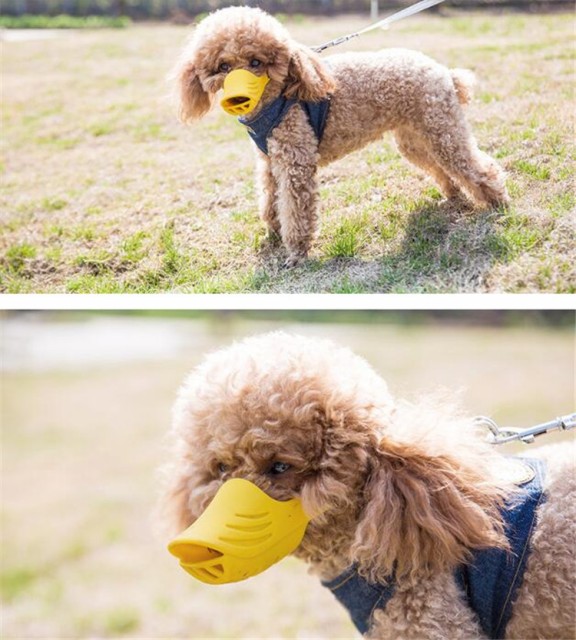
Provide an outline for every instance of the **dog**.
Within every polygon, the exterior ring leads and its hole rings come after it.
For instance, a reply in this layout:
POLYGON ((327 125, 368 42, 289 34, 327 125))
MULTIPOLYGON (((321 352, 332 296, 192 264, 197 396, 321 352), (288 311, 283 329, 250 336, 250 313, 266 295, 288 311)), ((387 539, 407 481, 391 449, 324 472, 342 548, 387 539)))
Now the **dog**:
POLYGON ((481 205, 496 208, 505 206, 509 201, 502 170, 494 160, 479 150, 462 109, 472 98, 473 73, 460 69, 450 70, 419 52, 394 48, 374 53, 346 53, 321 59, 313 50, 294 41, 279 21, 257 8, 231 7, 216 11, 200 22, 183 52, 175 70, 180 116, 183 121, 198 119, 209 111, 219 90, 223 88, 228 77, 240 69, 257 85, 264 85, 258 100, 235 96, 229 100, 239 108, 231 113, 245 113, 243 102, 252 102, 250 113, 241 119, 257 146, 257 181, 260 193, 260 215, 267 225, 271 239, 280 238, 288 251, 286 266, 295 266, 307 257, 316 227, 318 202, 317 169, 377 140, 387 131, 393 131, 398 148, 405 158, 432 176, 447 199, 462 203, 464 192, 481 205))
POLYGON ((174 407, 172 433, 175 454, 168 468, 162 515, 176 533, 197 521, 221 488, 234 479, 247 480, 282 505, 298 498, 309 520, 294 555, 304 560, 349 611, 357 628, 369 638, 445 640, 497 638, 546 638, 558 640, 573 638, 576 627, 575 574, 576 484, 573 447, 550 448, 546 472, 541 461, 505 457, 478 432, 478 427, 445 401, 410 404, 393 398, 385 382, 364 359, 329 341, 275 332, 249 338, 207 356, 183 384, 174 407))

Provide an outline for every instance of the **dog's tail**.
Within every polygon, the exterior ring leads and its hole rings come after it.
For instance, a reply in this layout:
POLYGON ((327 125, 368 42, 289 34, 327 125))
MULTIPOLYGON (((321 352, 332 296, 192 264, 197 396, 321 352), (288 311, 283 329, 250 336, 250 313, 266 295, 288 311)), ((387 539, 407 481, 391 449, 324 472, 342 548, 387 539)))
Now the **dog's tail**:
POLYGON ((458 97, 459 102, 464 105, 469 104, 473 97, 476 80, 474 73, 467 69, 456 68, 458 69, 451 69, 450 72, 455 90, 458 97))

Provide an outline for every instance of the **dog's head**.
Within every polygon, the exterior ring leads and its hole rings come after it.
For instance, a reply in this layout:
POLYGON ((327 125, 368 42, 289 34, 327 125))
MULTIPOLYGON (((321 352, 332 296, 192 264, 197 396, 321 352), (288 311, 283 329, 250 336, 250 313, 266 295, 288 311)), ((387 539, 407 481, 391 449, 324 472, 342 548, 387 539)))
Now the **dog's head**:
MULTIPOLYGON (((340 566, 358 561, 374 579, 393 573, 415 576, 420 572, 450 567, 466 558, 469 548, 502 544, 497 511, 500 493, 487 487, 486 475, 478 466, 482 451, 466 462, 449 453, 425 451, 426 436, 406 440, 398 426, 395 405, 385 383, 363 359, 328 341, 274 333, 246 340, 208 356, 184 383, 175 406, 173 431, 178 445, 166 501, 175 532, 184 529, 200 517, 227 479, 247 479, 271 498, 284 502, 297 497, 311 521, 296 554, 319 563, 338 553, 340 566)), ((414 418, 426 425, 426 414, 414 418)), ((450 452, 450 443, 444 443, 444 450, 450 452)), ((452 448, 458 450, 457 437, 452 448)))
POLYGON ((245 70, 260 78, 265 77, 269 80, 261 97, 258 108, 276 98, 279 94, 307 101, 320 101, 334 89, 334 81, 329 72, 318 56, 311 50, 294 42, 285 29, 276 19, 259 9, 244 7, 231 7, 216 11, 200 22, 183 52, 174 74, 178 89, 181 118, 186 121, 202 117, 211 107, 228 74, 237 70, 245 70))
POLYGON ((175 527, 187 526, 200 515, 225 481, 232 478, 242 478, 252 482, 277 501, 300 497, 306 511, 311 514, 337 509, 339 504, 354 502, 368 467, 368 453, 377 442, 376 425, 385 425, 393 410, 393 403, 385 383, 364 360, 326 340, 316 340, 277 332, 247 339, 210 355, 190 375, 181 389, 174 409, 173 430, 179 446, 180 490, 173 496, 177 501, 175 527))

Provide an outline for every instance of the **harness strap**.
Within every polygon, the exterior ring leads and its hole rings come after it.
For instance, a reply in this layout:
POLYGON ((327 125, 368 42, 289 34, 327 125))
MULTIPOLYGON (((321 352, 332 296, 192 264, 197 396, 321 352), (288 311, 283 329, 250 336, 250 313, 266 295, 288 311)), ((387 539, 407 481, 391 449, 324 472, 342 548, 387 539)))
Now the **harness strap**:
POLYGON ((396 588, 393 582, 385 584, 372 584, 358 574, 356 564, 350 567, 332 581, 322 581, 322 585, 330 589, 340 603, 349 611, 352 621, 360 633, 365 634, 370 628, 374 612, 378 609, 385 609, 389 601, 394 595, 396 588))
POLYGON ((287 98, 281 95, 262 109, 254 118, 242 117, 238 118, 239 122, 246 126, 250 136, 262 152, 268 155, 268 138, 276 127, 280 125, 290 108, 296 104, 300 105, 304 111, 319 143, 322 138, 328 115, 330 104, 330 98, 317 102, 305 102, 287 98))
POLYGON ((504 513, 505 530, 510 546, 510 551, 495 548, 475 551, 471 564, 460 566, 455 575, 456 580, 465 595, 471 607, 477 614, 481 627, 488 637, 495 639, 504 638, 506 627, 512 615, 512 606, 523 577, 530 549, 530 543, 536 522, 537 509, 545 499, 543 488, 545 465, 541 460, 524 458, 523 462, 531 467, 535 474, 533 479, 524 485, 522 493, 508 504, 504 513))

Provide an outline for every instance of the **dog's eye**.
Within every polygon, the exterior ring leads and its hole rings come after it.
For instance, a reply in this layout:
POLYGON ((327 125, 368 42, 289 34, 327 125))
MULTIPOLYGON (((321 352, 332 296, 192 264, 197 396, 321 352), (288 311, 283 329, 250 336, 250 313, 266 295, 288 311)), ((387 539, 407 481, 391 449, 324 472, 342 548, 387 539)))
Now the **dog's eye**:
POLYGON ((261 61, 257 59, 252 59, 249 64, 250 64, 250 67, 255 68, 260 66, 261 65, 261 61))
POLYGON ((275 461, 269 469, 268 473, 272 475, 280 475, 284 473, 290 469, 292 465, 279 461, 275 461))
POLYGON ((231 67, 230 63, 222 62, 219 66, 218 68, 219 72, 226 72, 230 71, 231 67))
POLYGON ((218 466, 217 466, 219 473, 223 474, 225 473, 229 470, 229 466, 223 463, 218 463, 218 466))

